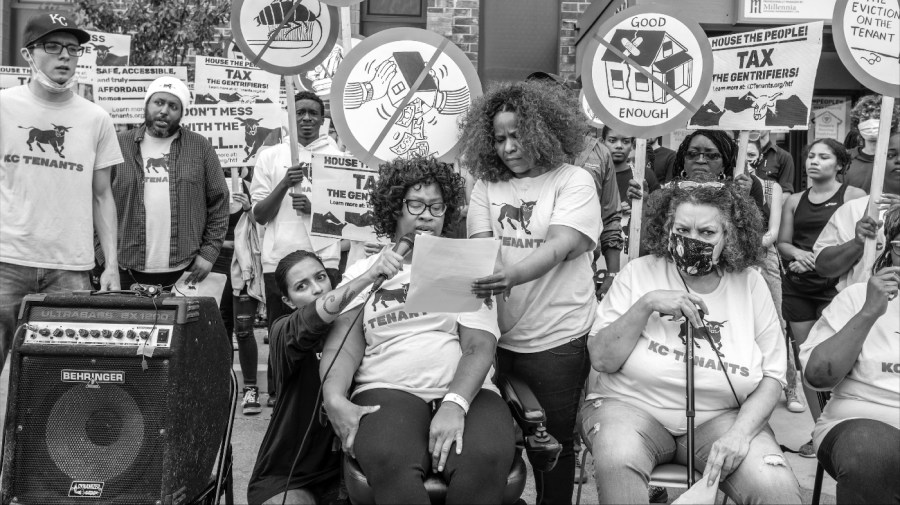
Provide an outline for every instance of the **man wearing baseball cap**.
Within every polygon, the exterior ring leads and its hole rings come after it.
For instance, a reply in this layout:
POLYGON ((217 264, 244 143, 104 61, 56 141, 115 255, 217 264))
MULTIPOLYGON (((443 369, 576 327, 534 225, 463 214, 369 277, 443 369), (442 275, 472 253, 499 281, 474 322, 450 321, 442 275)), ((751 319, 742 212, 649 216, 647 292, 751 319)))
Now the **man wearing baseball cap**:
POLYGON ((190 104, 190 93, 184 82, 172 76, 164 76, 150 83, 145 96, 145 123, 139 127, 119 134, 119 143, 125 159, 124 163, 115 167, 112 186, 118 213, 118 266, 124 282, 171 286, 188 269, 188 283, 203 281, 211 270, 221 248, 227 228, 229 211, 229 194, 223 171, 213 147, 204 136, 181 127, 180 122, 185 110, 190 104))
MULTIPOLYGON (((12 341, 18 309, 23 296, 30 293, 66 292, 90 288, 90 271, 95 265, 94 234, 98 236, 103 254, 116 259, 116 210, 110 185, 111 167, 123 161, 111 118, 104 110, 74 93, 76 65, 90 36, 63 13, 42 13, 27 22, 21 54, 32 70, 29 83, 0 91, 0 214, 2 221, 0 228, 0 371, 12 341)), ((114 259, 101 274, 102 289, 120 289, 118 266, 114 259)))

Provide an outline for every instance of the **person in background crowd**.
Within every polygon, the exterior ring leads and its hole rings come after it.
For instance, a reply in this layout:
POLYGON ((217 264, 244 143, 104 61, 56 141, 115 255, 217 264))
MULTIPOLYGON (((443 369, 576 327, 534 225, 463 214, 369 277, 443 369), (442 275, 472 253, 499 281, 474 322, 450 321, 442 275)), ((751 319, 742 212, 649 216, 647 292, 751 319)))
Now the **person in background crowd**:
POLYGON ((219 160, 210 142, 201 135, 181 127, 180 121, 190 99, 189 89, 182 81, 173 76, 159 77, 149 85, 145 97, 145 124, 119 135, 119 143, 126 161, 113 170, 112 186, 118 212, 119 266, 122 278, 129 282, 167 286, 175 284, 185 271, 190 271, 187 282, 202 282, 211 271, 221 248, 228 224, 228 189, 219 160))
MULTIPOLYGON (((801 193, 790 195, 784 202, 778 245, 784 266, 783 291, 783 314, 790 327, 793 337, 794 352, 798 353, 812 326, 837 293, 836 289, 837 279, 822 276, 817 273, 812 249, 820 233, 836 210, 845 202, 864 195, 863 191, 838 181, 838 175, 848 166, 850 159, 849 154, 840 142, 826 138, 814 141, 809 147, 806 164, 806 170, 810 183, 810 188, 801 193)), ((812 391, 804 387, 807 403, 814 418, 819 416, 818 402, 812 391)), ((802 457, 815 457, 811 443, 807 443, 799 450, 802 457)))
MULTIPOLYGON (((370 303, 366 293, 371 277, 348 299, 347 309, 336 321, 327 340, 320 365, 325 407, 347 455, 357 460, 379 504, 430 504, 422 477, 430 473, 441 473, 447 482, 447 504, 500 503, 514 457, 515 443, 512 417, 490 378, 499 333, 496 310, 483 304, 478 311, 465 313, 415 313, 406 308, 406 295, 412 274, 411 255, 406 256, 399 274, 385 281, 370 303)), ((442 236, 454 225, 465 196, 463 178, 449 165, 423 156, 381 164, 377 183, 370 191, 376 233, 397 242, 408 234, 442 236)), ((382 255, 374 255, 349 267, 343 279, 351 284, 382 255)), ((386 248, 381 254, 399 255, 386 248)))
MULTIPOLYGON (((782 312, 782 295, 781 262, 776 245, 780 229, 783 200, 781 185, 770 179, 757 179, 756 170, 761 162, 761 147, 758 140, 748 142, 746 171, 752 177, 758 180, 763 188, 764 200, 763 218, 769 224, 762 238, 762 244, 766 251, 766 255, 761 271, 772 295, 782 328, 785 329, 785 323, 782 312)), ((788 410, 795 413, 799 413, 805 411, 805 406, 797 392, 797 372, 792 348, 788 348, 787 357, 787 385, 784 391, 788 410)))
POLYGON ((318 374, 319 356, 332 323, 354 298, 381 275, 391 279, 400 269, 401 256, 388 249, 368 264, 357 278, 332 291, 331 279, 320 259, 309 251, 293 251, 280 260, 275 271, 276 288, 282 293, 282 301, 293 311, 274 322, 270 337, 270 365, 281 398, 277 403, 260 447, 247 490, 248 503, 255 505, 314 505, 318 503, 334 503, 339 485, 340 473, 340 452, 334 450, 334 434, 329 424, 320 422, 322 403, 318 394, 320 383, 318 374))
POLYGON ((675 177, 674 168, 674 164, 676 152, 666 147, 662 146, 662 136, 647 140, 648 146, 653 149, 654 155, 653 171, 657 180, 660 184, 664 184, 670 181, 675 177))
POLYGON ((675 181, 650 197, 645 243, 650 254, 628 262, 601 303, 588 343, 592 367, 586 400, 580 411, 582 435, 593 452, 599 503, 646 503, 649 475, 656 466, 665 463, 685 464, 685 345, 694 346, 697 362, 694 373, 696 406, 695 462, 709 484, 720 482, 720 489, 737 503, 802 503, 798 483, 780 449, 768 422, 784 384, 786 348, 771 296, 755 266, 761 262, 760 233, 763 228, 760 212, 732 182, 675 181), (688 340, 688 324, 693 327, 693 341, 688 340))
MULTIPOLYGON (((635 138, 623 135, 604 125, 602 132, 602 138, 604 143, 610 151, 614 163, 618 188, 621 200, 626 209, 630 208, 628 201, 632 199, 629 195, 629 182, 634 179, 632 151, 635 144, 635 138)), ((660 187, 654 170, 644 170, 644 181, 645 189, 652 193, 660 187)), ((646 160, 651 161, 650 156, 646 160)))
POLYGON ((555 85, 534 81, 513 84, 500 84, 475 102, 460 123, 463 151, 472 175, 478 180, 471 196, 467 220, 469 238, 493 237, 501 242, 501 264, 495 274, 475 281, 471 289, 480 299, 497 295, 497 309, 501 334, 497 359, 499 373, 512 373, 526 381, 546 411, 548 432, 563 446, 555 470, 535 477, 539 504, 571 504, 575 465, 573 437, 577 408, 588 369, 585 343, 596 305, 591 264, 596 242, 601 233, 600 208, 593 179, 586 171, 567 163, 582 151, 587 124, 574 96, 555 85))
MULTIPOLYGON (((882 99, 882 95, 867 95, 860 99, 851 111, 852 122, 864 141, 863 145, 853 150, 851 162, 847 170, 843 175, 843 180, 850 185, 861 189, 868 194, 871 188, 873 169, 880 119, 880 112, 882 99)), ((898 131, 898 118, 900 118, 900 104, 896 104, 894 108, 890 124, 890 134, 888 149, 888 164, 885 169, 883 189, 883 193, 894 194, 900 194, 900 166, 892 162, 892 158, 896 160, 898 150, 900 150, 900 131, 898 131)))
MULTIPOLYGON (((282 302, 275 280, 275 269, 280 258, 295 250, 304 250, 317 253, 336 284, 340 257, 340 241, 335 239, 325 239, 309 236, 311 205, 308 195, 312 187, 309 162, 292 163, 288 135, 281 144, 261 152, 258 156, 250 189, 253 213, 256 222, 266 227, 262 242, 262 258, 267 316, 269 331, 276 319, 289 312, 290 308, 282 302)), ((319 96, 307 91, 301 91, 295 95, 293 105, 296 110, 298 148, 302 158, 308 159, 313 154, 342 154, 334 140, 328 135, 320 135, 320 129, 324 121, 325 105, 319 96)), ((270 369, 268 374, 269 406, 274 406, 276 395, 270 369)))
POLYGON ((758 166, 757 171, 759 177, 776 181, 781 185, 784 194, 790 194, 795 192, 794 187, 794 173, 795 169, 793 161, 789 153, 778 146, 771 138, 769 130, 751 130, 748 138, 752 141, 758 141, 761 146, 761 161, 758 166))
POLYGON ((885 214, 883 230, 889 245, 880 254, 872 268, 873 276, 866 282, 849 286, 837 295, 810 332, 809 338, 801 347, 800 355, 808 384, 819 390, 832 390, 832 396, 814 427, 813 439, 818 459, 827 472, 837 481, 836 493, 837 503, 900 504, 900 450, 900 383, 897 379, 896 365, 885 367, 885 360, 900 357, 900 300, 897 293, 900 280, 900 205, 895 205, 885 214))
POLYGON ((100 276, 100 289, 117 291, 120 287, 117 259, 116 209, 110 185, 111 167, 123 161, 110 116, 98 106, 74 94, 76 65, 90 36, 65 15, 57 13, 40 13, 26 23, 21 54, 31 68, 31 80, 26 84, 0 91, 0 270, 0 372, 13 342, 15 324, 22 298, 29 293, 67 292, 90 289, 90 272, 95 262, 93 242, 96 233, 104 255, 111 258, 100 276), (56 138, 67 138, 69 143, 55 142, 56 138))

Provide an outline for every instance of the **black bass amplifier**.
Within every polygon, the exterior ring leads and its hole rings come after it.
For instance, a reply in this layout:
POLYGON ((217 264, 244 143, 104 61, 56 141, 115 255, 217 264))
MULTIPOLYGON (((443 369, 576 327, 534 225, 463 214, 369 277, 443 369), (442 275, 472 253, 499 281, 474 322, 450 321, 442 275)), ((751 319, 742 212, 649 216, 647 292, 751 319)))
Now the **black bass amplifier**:
POLYGON ((213 297, 141 297, 133 295, 30 295, 23 300, 18 329, 14 338, 2 460, 2 504, 143 504, 176 505, 190 501, 210 483, 214 464, 229 421, 233 350, 213 297))

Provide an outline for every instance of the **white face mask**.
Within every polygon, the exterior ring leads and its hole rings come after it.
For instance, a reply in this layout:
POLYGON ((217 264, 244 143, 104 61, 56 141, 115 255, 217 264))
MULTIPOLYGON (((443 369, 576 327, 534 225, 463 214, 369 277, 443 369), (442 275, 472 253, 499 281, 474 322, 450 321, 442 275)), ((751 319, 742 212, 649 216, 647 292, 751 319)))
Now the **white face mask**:
POLYGON ((75 73, 64 83, 60 84, 50 79, 47 75, 37 68, 30 54, 26 54, 25 58, 31 68, 32 76, 44 89, 53 94, 61 94, 74 88, 78 83, 77 74, 75 73))
POLYGON ((858 128, 861 136, 868 142, 873 142, 877 140, 879 129, 880 120, 875 118, 859 122, 858 128))

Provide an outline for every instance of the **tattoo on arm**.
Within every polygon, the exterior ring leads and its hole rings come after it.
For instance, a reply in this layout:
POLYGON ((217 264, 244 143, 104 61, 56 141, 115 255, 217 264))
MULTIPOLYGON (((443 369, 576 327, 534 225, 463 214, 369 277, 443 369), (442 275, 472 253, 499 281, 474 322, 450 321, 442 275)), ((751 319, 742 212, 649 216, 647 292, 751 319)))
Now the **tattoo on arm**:
POLYGON ((323 310, 330 315, 336 316, 356 297, 357 293, 354 289, 348 289, 344 294, 338 306, 333 310, 328 307, 332 304, 336 301, 336 295, 330 294, 325 300, 323 306, 323 310))

